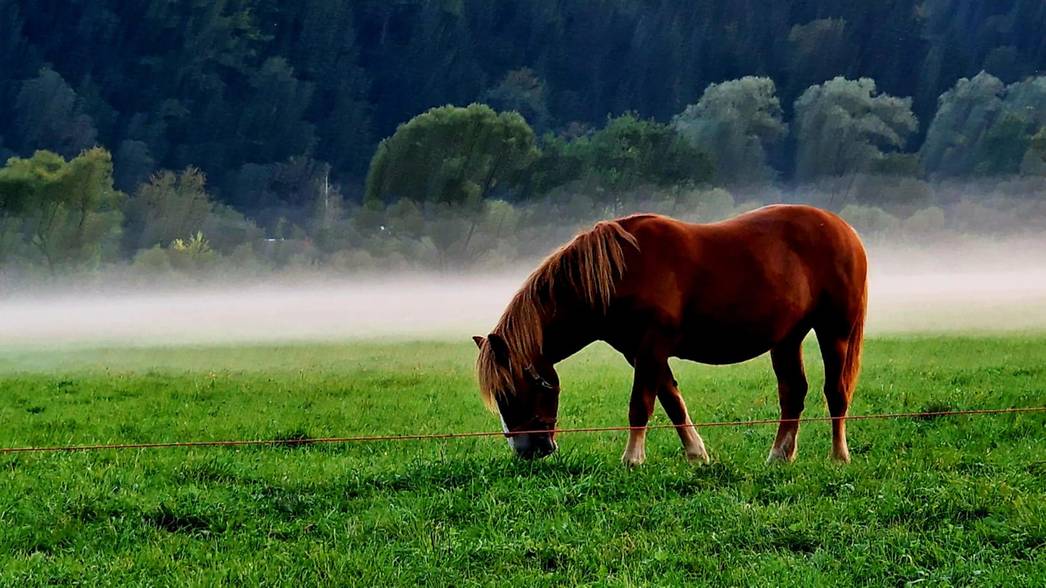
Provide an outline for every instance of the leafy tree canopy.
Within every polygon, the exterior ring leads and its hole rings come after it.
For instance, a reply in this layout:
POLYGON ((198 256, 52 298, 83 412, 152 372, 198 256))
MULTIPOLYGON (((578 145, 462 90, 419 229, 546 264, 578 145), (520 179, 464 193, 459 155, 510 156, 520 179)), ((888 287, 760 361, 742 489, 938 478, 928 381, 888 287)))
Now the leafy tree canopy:
POLYGON ((124 195, 113 188, 112 161, 109 153, 102 148, 93 148, 68 161, 53 152, 38 151, 29 159, 11 158, 0 172, 0 202, 3 206, 0 230, 18 232, 20 244, 30 245, 45 261, 53 272, 60 264, 77 265, 91 264, 117 256, 122 217, 120 207, 124 195), (19 216, 17 222, 10 217, 16 212, 19 216))
POLYGON ((797 100, 794 107, 797 148, 796 176, 805 180, 823 176, 836 176, 869 169, 873 163, 883 158, 886 151, 903 149, 908 137, 917 129, 917 121, 911 110, 911 99, 877 93, 875 81, 867 78, 853 80, 837 77, 827 82, 808 88, 797 100))
POLYGON ((398 128, 395 134, 381 142, 372 160, 366 186, 366 201, 393 202, 400 199, 459 205, 476 205, 495 192, 510 193, 516 188, 522 172, 538 155, 533 131, 521 116, 514 112, 498 113, 486 105, 474 104, 467 107, 446 106, 432 109, 414 118, 398 128))
POLYGON ((693 144, 705 148, 714 156, 718 178, 726 182, 758 182, 772 179, 775 173, 766 161, 766 147, 784 137, 787 132, 774 82, 767 77, 748 77, 711 85, 706 89, 699 102, 689 106, 673 119, 673 127, 693 144))

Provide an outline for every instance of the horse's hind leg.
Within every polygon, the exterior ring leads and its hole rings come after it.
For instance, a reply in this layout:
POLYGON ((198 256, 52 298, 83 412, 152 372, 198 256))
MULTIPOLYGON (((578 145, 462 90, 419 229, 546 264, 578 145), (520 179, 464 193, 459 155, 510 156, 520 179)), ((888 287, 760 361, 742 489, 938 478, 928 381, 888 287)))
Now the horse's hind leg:
POLYGON ((797 437, 799 429, 799 421, 791 419, 799 419, 803 410, 808 385, 804 370, 802 355, 802 341, 805 335, 805 331, 802 335, 791 337, 771 350, 772 363, 778 382, 778 388, 781 417, 776 437, 766 461, 771 462, 777 461, 790 462, 794 460, 797 452, 797 437))
POLYGON ((702 439, 693 426, 684 401, 678 389, 677 383, 674 379, 669 368, 668 379, 658 390, 658 398, 670 419, 677 428, 677 432, 683 445, 687 459, 692 463, 709 463, 709 457, 702 439))
POLYGON ((832 425, 832 458, 847 464, 850 460, 846 436, 845 417, 851 401, 853 389, 856 378, 856 365, 860 351, 860 341, 853 342, 851 335, 839 335, 834 330, 817 328, 817 335, 824 363, 825 375, 824 392, 830 414, 833 418, 832 425))

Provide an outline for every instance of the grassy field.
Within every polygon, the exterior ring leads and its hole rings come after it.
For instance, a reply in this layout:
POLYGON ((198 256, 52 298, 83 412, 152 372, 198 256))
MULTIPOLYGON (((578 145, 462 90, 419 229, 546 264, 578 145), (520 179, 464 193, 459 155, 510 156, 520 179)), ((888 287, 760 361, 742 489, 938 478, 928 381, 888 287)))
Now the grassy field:
MULTIPOLYGON (((305 447, 170 449, 0 456, 0 584, 312 585, 611 584, 901 585, 906 584, 1046 585, 1046 414, 853 423, 850 427, 851 466, 830 464, 828 425, 805 425, 796 464, 768 467, 763 462, 774 432, 771 427, 704 430, 714 463, 700 468, 686 464, 673 431, 651 431, 646 466, 629 472, 618 463, 624 433, 563 436, 555 456, 535 464, 517 461, 501 438, 305 447)), ((68 350, 62 352, 0 351, 0 446, 493 430, 499 425, 482 407, 472 382, 472 342, 396 343, 209 348, 68 350)), ((877 338, 870 340, 853 413, 1046 405, 1046 336, 1018 336, 877 338)), ((736 366, 715 367, 678 363, 675 371, 696 421, 777 417, 776 395, 767 357, 736 366)), ((561 426, 624 425, 630 376, 626 363, 598 345, 562 364, 561 426)), ((806 353, 812 388, 807 416, 825 415, 816 347, 806 353)), ((655 423, 668 422, 659 408, 655 423)))

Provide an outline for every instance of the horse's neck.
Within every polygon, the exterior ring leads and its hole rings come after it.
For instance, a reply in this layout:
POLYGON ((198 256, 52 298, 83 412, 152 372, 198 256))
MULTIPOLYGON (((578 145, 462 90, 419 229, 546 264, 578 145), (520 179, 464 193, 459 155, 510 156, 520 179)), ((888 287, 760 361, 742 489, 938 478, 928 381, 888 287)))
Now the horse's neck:
POLYGON ((542 330, 542 351, 545 359, 554 364, 576 353, 597 339, 596 326, 595 320, 586 313, 566 312, 556 314, 547 318, 542 330))

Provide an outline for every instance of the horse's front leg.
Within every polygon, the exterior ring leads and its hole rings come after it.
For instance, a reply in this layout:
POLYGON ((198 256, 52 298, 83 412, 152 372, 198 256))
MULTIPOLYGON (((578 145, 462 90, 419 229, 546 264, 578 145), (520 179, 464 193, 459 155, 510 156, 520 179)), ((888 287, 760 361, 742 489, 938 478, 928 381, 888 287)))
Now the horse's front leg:
POLYGON ((675 426, 683 446, 686 457, 692 463, 709 463, 709 456, 702 439, 696 430, 690 418, 683 398, 669 368, 668 375, 668 381, 658 391, 658 397, 665 411, 675 426))
POLYGON ((621 461, 628 466, 637 466, 645 462, 645 447, 646 427, 653 411, 654 403, 657 393, 657 371, 655 366, 643 361, 636 361, 629 410, 629 423, 631 428, 626 446, 621 461))

